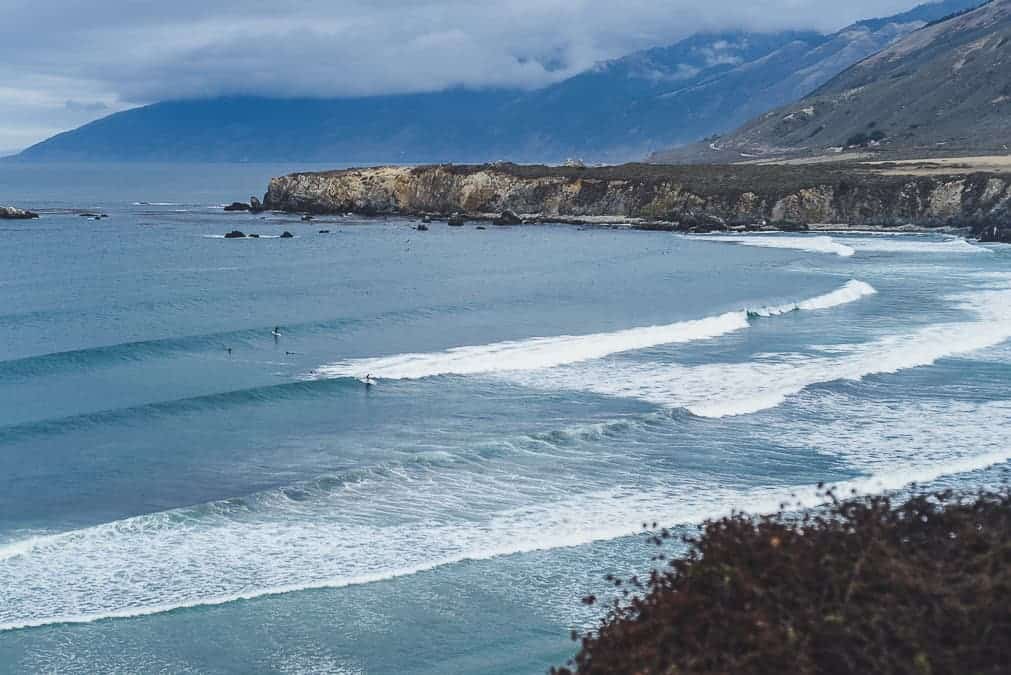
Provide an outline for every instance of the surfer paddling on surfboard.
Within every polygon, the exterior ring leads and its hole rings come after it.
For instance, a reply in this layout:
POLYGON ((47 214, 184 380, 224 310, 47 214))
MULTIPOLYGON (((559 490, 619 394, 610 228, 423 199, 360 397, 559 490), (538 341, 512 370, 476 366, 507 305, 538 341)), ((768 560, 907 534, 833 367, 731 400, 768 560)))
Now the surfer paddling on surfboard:
POLYGON ((272 334, 275 339, 275 341, 281 336, 281 332, 280 331, 279 326, 275 326, 275 327, 272 332, 272 334))

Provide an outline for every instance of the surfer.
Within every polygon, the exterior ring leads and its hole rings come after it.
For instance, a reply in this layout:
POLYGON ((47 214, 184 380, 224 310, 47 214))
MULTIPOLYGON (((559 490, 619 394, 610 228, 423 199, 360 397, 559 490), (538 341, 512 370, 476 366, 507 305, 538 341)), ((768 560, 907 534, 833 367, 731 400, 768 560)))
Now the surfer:
POLYGON ((227 347, 226 350, 229 356, 232 354, 232 349, 231 347, 227 347))

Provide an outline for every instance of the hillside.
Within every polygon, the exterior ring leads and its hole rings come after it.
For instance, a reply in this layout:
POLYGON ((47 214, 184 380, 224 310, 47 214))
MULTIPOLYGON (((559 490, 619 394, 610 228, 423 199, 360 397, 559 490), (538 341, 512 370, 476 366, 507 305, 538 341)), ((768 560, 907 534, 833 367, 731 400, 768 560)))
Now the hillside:
POLYGON ((995 0, 985 6, 923 28, 846 70, 809 96, 761 116, 725 137, 655 155, 656 162, 732 162, 825 156, 836 157, 844 151, 878 156, 882 159, 992 154, 1007 154, 1011 138, 1011 0, 995 0))
POLYGON ((570 157, 611 162, 641 157, 652 151, 731 129, 760 113, 804 95, 859 60, 945 14, 970 6, 978 0, 947 0, 892 17, 859 22, 833 35, 791 31, 768 34, 734 32, 696 35, 671 46, 646 50, 599 66, 547 88, 537 90, 453 91, 408 95, 342 99, 277 99, 246 97, 164 102, 119 113, 54 137, 25 150, 17 159, 29 161, 115 160, 168 161, 321 161, 337 163, 487 161, 505 158, 515 161, 560 161, 570 157))

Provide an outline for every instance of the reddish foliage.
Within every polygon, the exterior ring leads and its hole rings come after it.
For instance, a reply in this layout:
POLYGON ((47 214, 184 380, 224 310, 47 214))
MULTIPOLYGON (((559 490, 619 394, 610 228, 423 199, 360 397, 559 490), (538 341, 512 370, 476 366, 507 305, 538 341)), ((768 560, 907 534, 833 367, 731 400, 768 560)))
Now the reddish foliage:
POLYGON ((917 497, 896 507, 885 496, 837 502, 828 510, 798 518, 782 514, 756 519, 738 515, 706 524, 700 537, 688 540, 691 552, 645 582, 629 581, 643 593, 626 603, 615 603, 597 631, 582 637, 582 648, 568 668, 554 669, 553 674, 639 673, 643 674, 738 673, 912 673, 923 675, 946 673, 1011 673, 1011 499, 1006 491, 963 500, 948 493, 917 497))

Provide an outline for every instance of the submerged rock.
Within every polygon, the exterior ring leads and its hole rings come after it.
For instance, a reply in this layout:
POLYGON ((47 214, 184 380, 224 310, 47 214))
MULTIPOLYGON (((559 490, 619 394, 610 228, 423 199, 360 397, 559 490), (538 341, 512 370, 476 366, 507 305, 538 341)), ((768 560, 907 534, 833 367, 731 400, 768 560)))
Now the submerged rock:
POLYGON ((293 238, 294 236, 291 232, 287 231, 284 231, 280 236, 280 238, 293 238))
POLYGON ((233 202, 233 203, 224 207, 224 211, 231 212, 250 211, 250 205, 246 203, 238 202, 233 202))
POLYGON ((329 234, 331 230, 327 229, 322 229, 317 232, 320 234, 329 234))
POLYGON ((301 220, 304 222, 309 222, 313 220, 313 216, 309 214, 306 214, 302 215, 301 220))
POLYGON ((241 238, 245 238, 247 235, 241 231, 237 230, 233 230, 225 234, 224 236, 226 239, 241 238))
POLYGON ((0 219, 29 219, 38 218, 39 214, 26 210, 9 206, 0 206, 0 219))
POLYGON ((494 223, 499 226, 516 225, 522 224, 523 220, 514 211, 507 209, 502 212, 499 217, 495 219, 494 223))
POLYGON ((426 224, 422 223, 418 225, 417 225, 416 229, 419 231, 429 231, 429 227, 426 224))
POLYGON ((462 214, 458 213, 454 213, 449 217, 447 222, 449 226, 458 227, 463 226, 466 222, 465 218, 462 214))

